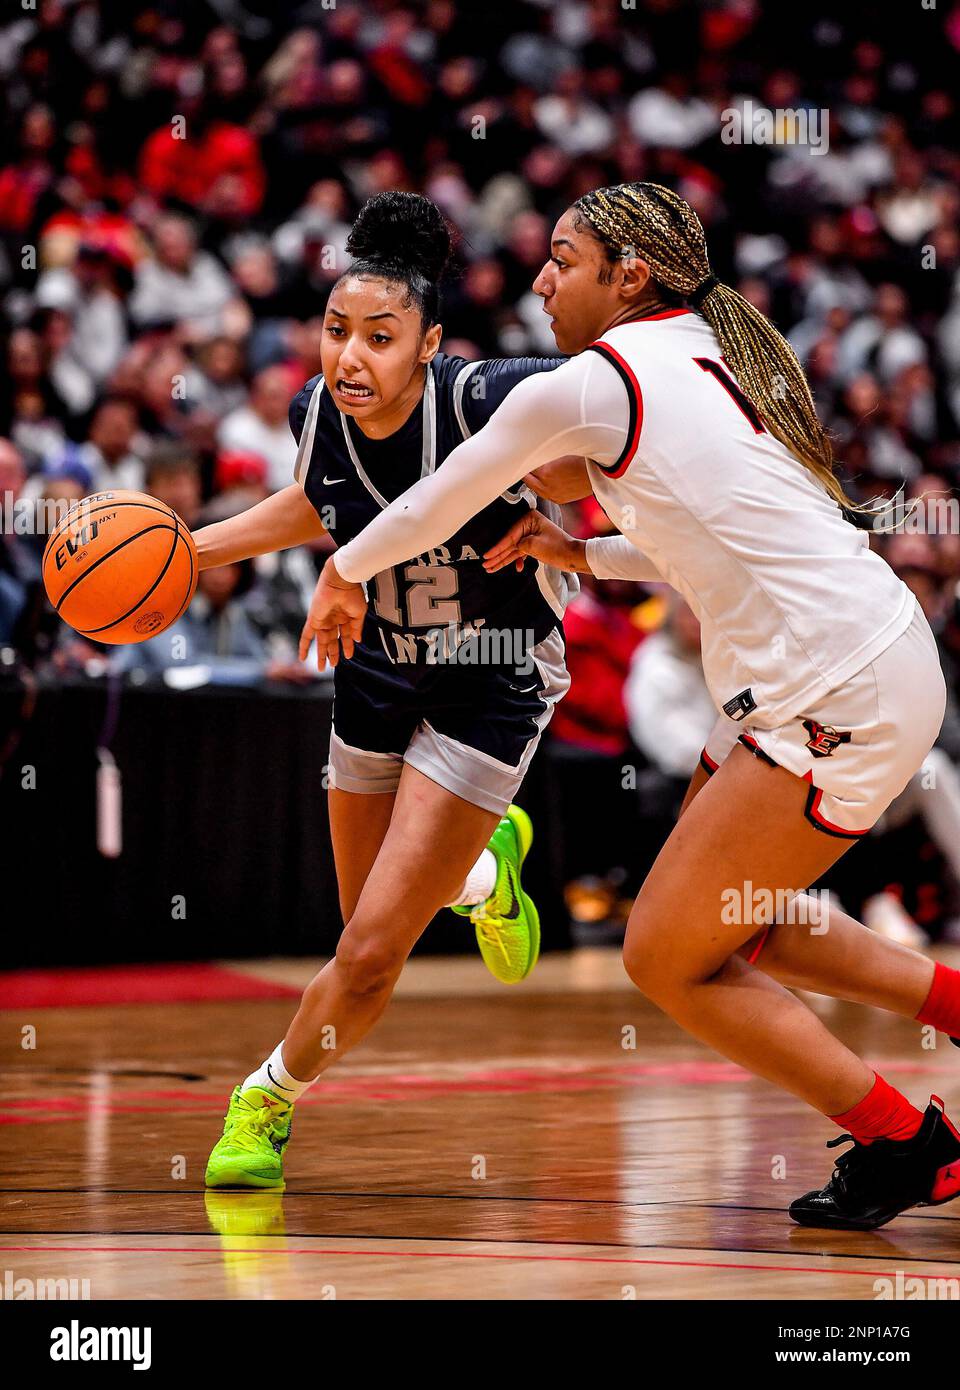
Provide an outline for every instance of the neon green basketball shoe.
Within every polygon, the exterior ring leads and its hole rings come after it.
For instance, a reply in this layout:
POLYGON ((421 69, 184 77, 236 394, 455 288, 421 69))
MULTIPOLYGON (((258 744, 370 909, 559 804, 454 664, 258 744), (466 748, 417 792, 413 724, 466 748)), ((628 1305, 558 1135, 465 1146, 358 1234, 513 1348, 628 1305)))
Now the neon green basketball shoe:
POLYGON ((293 1106, 267 1090, 255 1086, 243 1091, 238 1085, 233 1092, 224 1122, 223 1135, 210 1153, 205 1176, 206 1187, 284 1188, 283 1151, 291 1134, 293 1106))
POLYGON ((473 906, 457 906, 452 909, 459 915, 468 916, 474 924, 481 955, 488 969, 502 984, 518 983, 530 973, 538 959, 540 944, 539 916, 532 899, 523 891, 520 880, 521 868, 533 840, 533 829, 529 816, 518 806, 510 805, 492 835, 488 847, 496 858, 498 867, 494 891, 484 902, 473 906))

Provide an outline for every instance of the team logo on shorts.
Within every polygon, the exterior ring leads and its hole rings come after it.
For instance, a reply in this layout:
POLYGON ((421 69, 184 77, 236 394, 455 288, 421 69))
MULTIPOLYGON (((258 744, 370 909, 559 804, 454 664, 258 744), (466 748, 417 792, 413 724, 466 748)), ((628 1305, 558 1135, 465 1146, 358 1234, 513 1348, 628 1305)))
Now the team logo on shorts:
POLYGON ((803 719, 803 725, 810 736, 805 746, 818 758, 830 756, 839 745, 850 742, 852 734, 848 731, 840 732, 831 726, 825 726, 812 719, 803 719))

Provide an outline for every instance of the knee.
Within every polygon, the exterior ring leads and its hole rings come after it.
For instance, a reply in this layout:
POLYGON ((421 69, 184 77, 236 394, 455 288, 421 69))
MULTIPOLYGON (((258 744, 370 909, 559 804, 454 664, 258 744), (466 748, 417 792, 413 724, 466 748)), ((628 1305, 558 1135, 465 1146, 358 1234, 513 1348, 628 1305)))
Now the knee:
POLYGON ((648 910, 635 904, 624 943, 622 957, 625 970, 632 983, 652 1002, 669 1014, 682 1008, 689 999, 691 991, 712 977, 717 966, 699 960, 684 948, 683 924, 657 909, 648 910))
POLYGON ((671 990, 672 980, 669 970, 665 970, 661 964, 654 961, 638 946, 625 946, 623 953, 623 965, 628 976, 634 985, 651 1001, 660 1004, 664 1004, 671 990))
POLYGON ((623 965, 628 976, 634 985, 651 1000, 658 1002, 670 985, 671 973, 669 961, 664 959, 663 952, 657 949, 652 932, 652 923, 649 917, 635 906, 623 946, 623 965))
POLYGON ((389 942, 368 931, 355 929, 352 921, 343 933, 336 951, 336 963, 344 985, 349 993, 358 996, 372 996, 391 992, 405 962, 406 953, 389 942))

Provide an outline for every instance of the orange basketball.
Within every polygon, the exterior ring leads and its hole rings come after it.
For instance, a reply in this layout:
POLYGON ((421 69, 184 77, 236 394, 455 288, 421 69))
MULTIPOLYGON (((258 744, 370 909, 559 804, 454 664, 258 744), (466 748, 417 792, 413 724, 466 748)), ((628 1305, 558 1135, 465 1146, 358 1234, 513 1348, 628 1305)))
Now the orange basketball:
POLYGON ((197 551, 190 533, 175 512, 163 502, 140 492, 118 490, 93 494, 72 505, 48 542, 43 557, 43 580, 48 597, 61 618, 83 636, 108 644, 137 643, 156 635, 176 621, 194 596, 198 575, 197 551))

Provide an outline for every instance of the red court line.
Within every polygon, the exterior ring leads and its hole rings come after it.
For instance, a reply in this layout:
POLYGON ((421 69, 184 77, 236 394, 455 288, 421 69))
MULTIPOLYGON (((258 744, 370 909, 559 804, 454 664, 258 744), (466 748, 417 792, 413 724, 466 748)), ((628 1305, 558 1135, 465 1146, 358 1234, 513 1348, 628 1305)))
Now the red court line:
MULTIPOLYGON (((0 1246, 0 1250, 21 1253, 166 1253, 231 1254, 282 1255, 303 1254, 365 1258, 421 1258, 540 1262, 598 1263, 666 1267, 737 1270, 880 1277, 895 1277, 895 1271, 848 1269, 826 1269, 822 1267, 742 1264, 733 1262, 685 1261, 603 1256, 530 1254, 507 1254, 472 1252, 371 1250, 348 1250, 332 1248, 292 1247, 266 1250, 254 1248, 230 1248, 223 1253, 218 1246, 198 1247, 115 1247, 54 1245, 50 1246, 0 1246)), ((935 1279, 956 1278, 955 1274, 926 1272, 911 1270, 910 1277, 935 1279)))
MULTIPOLYGON (((421 1073, 377 1074, 342 1080, 326 1080, 299 1101, 301 1107, 343 1104, 352 1101, 388 1102, 469 1094, 521 1094, 575 1092, 633 1086, 737 1084, 756 1080, 749 1072, 727 1061, 702 1061, 591 1066, 574 1064, 560 1069, 507 1067, 479 1069, 459 1078, 432 1077, 421 1073)), ((0 1124, 44 1123, 83 1118, 96 1113, 173 1113, 222 1109, 225 1092, 172 1089, 119 1089, 115 1098, 94 1100, 77 1094, 0 1100, 0 1124), (56 1111, 55 1115, 36 1112, 56 1111)), ((953 1068, 928 1064, 884 1062, 883 1071, 938 1076, 952 1072, 953 1068)))
POLYGON ((173 962, 56 969, 13 970, 0 975, 0 1009, 28 1009, 217 1001, 244 1001, 298 997, 302 990, 207 962, 173 962))

